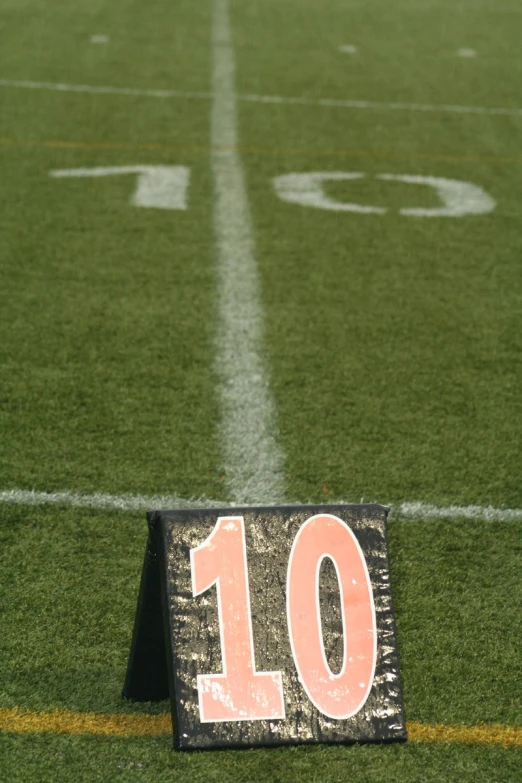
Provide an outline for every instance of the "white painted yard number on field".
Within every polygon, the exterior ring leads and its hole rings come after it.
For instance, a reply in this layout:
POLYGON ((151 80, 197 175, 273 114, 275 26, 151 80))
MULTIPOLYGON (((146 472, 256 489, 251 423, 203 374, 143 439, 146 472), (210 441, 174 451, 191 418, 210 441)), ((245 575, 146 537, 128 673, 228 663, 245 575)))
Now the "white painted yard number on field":
MULTIPOLYGON (((180 210, 187 210, 187 195, 190 179, 190 168, 183 166, 149 165, 132 165, 128 166, 81 168, 52 170, 48 173, 55 178, 71 178, 104 177, 131 174, 137 175, 137 183, 130 204, 140 207, 180 210)), ((442 204, 439 208, 409 207, 398 210, 402 215, 416 217, 460 217, 465 215, 490 213, 497 204, 481 187, 468 182, 431 176, 384 174, 377 174, 376 178, 383 181, 427 186, 435 190, 442 204)), ((363 179, 367 174, 359 172, 307 172, 282 175, 274 178, 273 183, 277 194, 284 201, 305 206, 333 211, 366 214, 383 214, 387 212, 387 208, 342 201, 333 198, 326 193, 323 183, 363 179)))
MULTIPOLYGON (((481 187, 465 181, 428 176, 388 174, 378 174, 375 178, 385 181, 427 186, 435 190, 442 204, 440 207, 427 208, 421 207, 403 208, 399 210, 402 215, 416 217, 458 217, 474 214, 487 214, 495 208, 496 203, 481 187)), ((387 208, 340 201, 329 196, 322 185, 326 182, 357 180, 367 175, 360 172, 307 172, 305 173, 291 173, 274 178, 274 187, 278 195, 283 201, 326 210, 367 214, 382 214, 388 212, 387 208)))
POLYGON ((129 174, 138 174, 136 189, 131 199, 131 204, 140 207, 180 210, 187 210, 187 193, 190 177, 190 169, 184 166, 150 165, 132 165, 128 166, 83 168, 57 170, 49 171, 50 176, 57 178, 75 178, 115 176, 129 174))
MULTIPOLYGON (((287 620, 292 652, 299 678, 307 695, 320 712, 330 718, 343 719, 356 714, 366 702, 373 682, 377 652, 377 629, 372 589, 364 555, 352 531, 341 519, 329 514, 318 514, 303 522, 293 542, 287 572, 287 620), (338 675, 332 672, 327 662, 323 640, 319 599, 319 578, 322 562, 326 557, 333 561, 339 583, 343 629, 343 665, 338 675)), ((200 717, 201 722, 284 719, 285 715, 282 675, 280 671, 256 672, 249 591, 244 519, 239 516, 219 518, 210 536, 199 546, 190 551, 193 596, 198 595, 216 584, 223 674, 198 674, 197 681, 200 717)))

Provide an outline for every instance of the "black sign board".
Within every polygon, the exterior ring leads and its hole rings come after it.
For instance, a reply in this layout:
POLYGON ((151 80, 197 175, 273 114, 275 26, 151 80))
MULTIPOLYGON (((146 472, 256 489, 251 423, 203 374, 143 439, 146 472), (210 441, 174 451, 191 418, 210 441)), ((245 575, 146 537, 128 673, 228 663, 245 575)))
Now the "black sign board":
POLYGON ((139 702, 170 698, 176 749, 191 749, 262 746, 318 742, 343 743, 406 740, 395 631, 386 534, 386 509, 378 505, 341 505, 158 511, 148 514, 149 534, 127 675, 123 695, 139 702))

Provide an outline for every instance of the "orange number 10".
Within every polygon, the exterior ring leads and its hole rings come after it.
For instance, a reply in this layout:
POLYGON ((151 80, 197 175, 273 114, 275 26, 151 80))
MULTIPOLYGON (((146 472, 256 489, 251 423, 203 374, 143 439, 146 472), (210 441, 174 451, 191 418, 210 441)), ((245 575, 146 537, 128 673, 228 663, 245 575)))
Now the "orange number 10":
MULTIPOLYGON (((362 708, 370 692, 375 670, 377 633, 372 589, 363 552, 350 528, 340 518, 327 514, 319 514, 310 518, 301 526, 292 545, 287 574, 287 618, 291 647, 299 679, 312 703, 326 716, 339 719, 351 717, 362 708), (326 659, 322 634, 319 600, 319 576, 323 558, 332 559, 339 582, 343 626, 344 658, 340 674, 332 674, 326 659)), ((200 722, 285 719, 284 698, 281 672, 257 672, 255 666, 247 566, 244 519, 239 517, 220 517, 210 536, 199 546, 190 550, 193 595, 198 595, 216 584, 223 669, 222 674, 202 674, 197 676, 200 722)))

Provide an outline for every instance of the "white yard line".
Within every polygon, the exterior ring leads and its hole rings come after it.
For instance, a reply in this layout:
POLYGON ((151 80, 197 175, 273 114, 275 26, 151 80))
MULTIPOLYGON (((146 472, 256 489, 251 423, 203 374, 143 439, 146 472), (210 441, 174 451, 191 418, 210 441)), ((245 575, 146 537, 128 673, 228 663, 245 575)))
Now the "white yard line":
POLYGON ((263 359, 263 314, 259 273, 256 261, 252 224, 242 164, 238 153, 237 102, 235 91, 235 62, 229 18, 228 0, 214 0, 212 66, 213 90, 211 121, 211 158, 214 183, 214 221, 219 324, 216 345, 217 350, 216 367, 219 381, 222 415, 220 439, 222 444, 227 485, 233 501, 237 503, 278 503, 284 498, 283 464, 285 458, 277 441, 276 411, 269 385, 267 368, 263 359))
POLYGON ((49 91, 105 94, 124 95, 161 98, 174 98, 203 99, 208 100, 212 98, 211 93, 203 92, 196 92, 166 89, 153 89, 77 84, 45 82, 25 80, 0 79, 0 87, 8 87, 49 91))
POLYGON ((147 511, 159 509, 196 508, 224 507, 225 503, 212 501, 205 498, 195 499, 185 499, 170 495, 147 496, 143 495, 116 495, 104 493, 97 493, 90 495, 71 491, 49 492, 43 492, 28 490, 11 489, 0 491, 0 503, 11 505, 26 505, 30 506, 55 505, 77 508, 89 508, 99 510, 147 511))
MULTIPOLYGON (((236 94, 236 100, 254 103, 302 105, 365 110, 374 110, 437 113, 452 113, 482 115, 522 116, 522 107, 490 107, 453 104, 439 104, 395 102, 326 98, 318 98, 247 94, 236 94)), ((212 99, 212 94, 207 92, 160 89, 132 88, 122 87, 43 82, 22 80, 0 79, 0 87, 6 87, 69 92, 139 96, 156 98, 212 99)))
POLYGON ((239 100, 257 103, 278 104, 287 104, 368 110, 381 110, 438 113, 443 112, 468 114, 491 115, 522 116, 522 108, 483 107, 452 104, 433 104, 377 101, 342 99, 274 96, 264 96, 253 94, 243 94, 238 96, 239 100))
MULTIPOLYGON (((42 492, 26 490, 13 489, 0 491, 0 503, 7 505, 20 505, 35 506, 56 505, 79 508, 89 508, 103 511, 107 510, 140 511, 160 509, 228 508, 241 503, 232 504, 206 498, 186 499, 170 495, 149 496, 145 495, 115 495, 104 493, 97 493, 90 495, 70 491, 54 492, 42 492)), ((471 505, 467 506, 449 506, 443 507, 417 502, 407 502, 398 504, 385 504, 391 508, 390 519, 395 520, 404 519, 414 521, 427 521, 439 519, 483 520, 493 522, 522 522, 522 509, 501 509, 490 506, 471 505)), ((343 504, 348 501, 329 501, 328 504, 314 504, 315 506, 343 504)))
POLYGON ((522 522, 522 509, 500 509, 489 506, 476 506, 478 505, 440 507, 419 502, 408 502, 391 506, 391 517, 396 518, 401 518, 413 520, 431 520, 445 518, 456 518, 470 520, 476 519, 505 522, 513 521, 522 522))

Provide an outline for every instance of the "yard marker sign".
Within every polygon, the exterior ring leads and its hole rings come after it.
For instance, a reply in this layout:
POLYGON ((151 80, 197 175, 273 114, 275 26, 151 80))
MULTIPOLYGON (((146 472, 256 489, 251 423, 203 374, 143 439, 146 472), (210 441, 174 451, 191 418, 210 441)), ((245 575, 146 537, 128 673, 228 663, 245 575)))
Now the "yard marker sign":
POLYGON ((342 743, 406 740, 406 732, 400 685, 386 534, 386 509, 379 505, 296 506, 157 511, 148 514, 149 533, 127 674, 123 695, 142 702, 170 698, 176 749, 191 749, 260 746, 319 742, 342 743))

